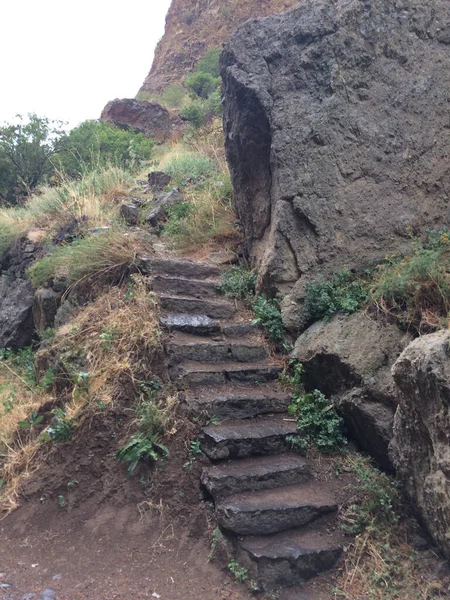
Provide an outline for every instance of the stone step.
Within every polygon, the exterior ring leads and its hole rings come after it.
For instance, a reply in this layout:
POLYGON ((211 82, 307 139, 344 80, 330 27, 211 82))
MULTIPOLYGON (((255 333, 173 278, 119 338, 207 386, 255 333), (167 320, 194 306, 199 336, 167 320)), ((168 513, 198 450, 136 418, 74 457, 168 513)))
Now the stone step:
POLYGON ((228 362, 218 363, 200 363, 193 361, 186 361, 178 365, 171 367, 169 371, 172 380, 179 380, 186 385, 221 385, 229 382, 234 383, 262 383, 276 379, 281 371, 281 366, 271 364, 266 361, 261 362, 245 363, 228 362))
POLYGON ((176 296, 172 296, 165 294, 160 294, 159 297, 161 308, 173 313, 183 313, 193 315, 205 315, 210 318, 217 319, 229 319, 236 313, 236 307, 234 303, 225 301, 215 301, 207 299, 200 299, 192 297, 176 296))
POLYGON ((218 322, 204 315, 196 315, 177 313, 169 313, 160 317, 160 323, 163 328, 169 331, 178 331, 189 334, 193 334, 197 336, 215 336, 221 334, 221 327, 218 322))
POLYGON ((221 527, 236 534, 243 535, 265 535, 305 525, 325 514, 337 511, 338 507, 334 496, 323 482, 312 481, 307 483, 274 489, 253 492, 249 491, 231 496, 217 503, 215 511, 218 522, 221 527))
POLYGON ((249 338, 247 340, 237 339, 229 339, 218 341, 204 339, 180 333, 173 335, 166 345, 166 351, 172 364, 176 361, 178 363, 185 360, 207 362, 222 362, 230 360, 241 362, 249 362, 261 360, 268 358, 269 354, 268 349, 261 341, 249 338))
POLYGON ((327 518, 322 518, 309 526, 270 535, 246 537, 237 541, 236 546, 236 558, 240 565, 248 569, 249 579, 255 580, 260 590, 267 591, 295 585, 301 585, 307 580, 334 567, 342 553, 344 542, 342 535, 332 531, 327 518))
POLYGON ((215 265, 184 260, 169 259, 152 257, 149 260, 149 272, 152 274, 160 274, 183 277, 184 278, 200 279, 219 278, 221 272, 219 267, 215 265))
POLYGON ((231 421, 221 425, 204 427, 200 437, 202 450, 211 460, 217 460, 274 454, 279 454, 287 451, 291 447, 286 437, 297 434, 296 423, 291 421, 277 420, 273 419, 258 419, 246 421, 231 421))
POLYGON ((279 488, 306 482, 310 478, 310 473, 306 458, 293 454, 278 454, 280 455, 267 456, 236 460, 204 468, 201 474, 201 483, 213 497, 217 501, 227 496, 248 490, 258 490, 279 488))
POLYGON ((186 395, 186 403, 188 414, 198 416, 202 414, 213 415, 223 419, 245 419, 268 413, 285 413, 290 403, 290 396, 274 382, 270 384, 250 385, 243 385, 204 387, 205 386, 191 388, 186 395))
POLYGON ((154 291, 158 294, 175 294, 195 297, 198 298, 208 298, 219 297, 219 293, 217 287, 219 280, 201 280, 182 277, 159 275, 155 274, 152 278, 152 286, 154 291))

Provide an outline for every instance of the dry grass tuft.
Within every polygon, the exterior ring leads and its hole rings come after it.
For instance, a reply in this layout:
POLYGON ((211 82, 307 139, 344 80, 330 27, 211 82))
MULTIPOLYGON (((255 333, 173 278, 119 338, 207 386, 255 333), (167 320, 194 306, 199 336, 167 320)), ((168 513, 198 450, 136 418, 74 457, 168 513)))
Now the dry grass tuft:
POLYGON ((159 326, 157 297, 149 290, 147 278, 139 275, 133 275, 127 287, 113 287, 79 312, 71 323, 69 332, 66 326, 58 330, 50 345, 50 350, 63 358, 67 364, 67 370, 75 376, 77 362, 71 365, 71 357, 83 357, 84 370, 88 373, 87 394, 73 394, 73 401, 67 408, 68 417, 76 416, 88 401, 92 403, 110 403, 118 391, 118 385, 123 376, 135 386, 138 375, 143 366, 150 364, 161 350, 161 331, 159 326))

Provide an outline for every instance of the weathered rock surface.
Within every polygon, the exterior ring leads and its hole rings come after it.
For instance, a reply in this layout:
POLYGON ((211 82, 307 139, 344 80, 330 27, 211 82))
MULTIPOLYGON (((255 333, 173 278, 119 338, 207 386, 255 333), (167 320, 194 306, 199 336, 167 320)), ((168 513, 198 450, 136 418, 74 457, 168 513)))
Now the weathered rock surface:
POLYGON ((327 322, 317 322, 303 333, 298 339, 295 346, 294 355, 304 365, 305 371, 304 381, 306 390, 319 389, 328 397, 332 398, 344 418, 351 436, 385 468, 392 469, 387 446, 392 438, 394 416, 397 406, 396 390, 390 368, 403 350, 411 341, 411 336, 400 331, 395 324, 373 320, 363 313, 355 313, 347 317, 338 314, 327 322))
POLYGON ((165 32, 156 49, 154 61, 150 72, 146 78, 140 91, 161 94, 169 85, 182 83, 187 73, 204 54, 208 49, 220 46, 237 27, 251 17, 264 16, 282 11, 296 4, 298 0, 234 0, 172 0, 166 19, 165 32))
POLYGON ((9 348, 16 350, 24 346, 28 345, 32 342, 34 330, 32 309, 33 303, 33 289, 31 283, 21 278, 13 279, 6 275, 0 276, 0 348, 9 348))
POLYGON ((123 128, 131 128, 149 138, 153 139, 159 143, 163 143, 172 137, 172 122, 168 111, 160 105, 154 102, 148 102, 143 100, 129 99, 116 99, 107 103, 101 114, 101 120, 111 122, 118 127, 123 128))
POLYGON ((149 185, 153 192, 159 192, 163 191, 170 182, 172 178, 171 175, 165 173, 161 171, 153 171, 148 174, 148 181, 149 185))
POLYGON ((429 531, 448 559, 450 555, 450 478, 449 474, 450 456, 450 333, 446 330, 416 339, 402 353, 392 368, 393 377, 399 389, 399 407, 395 418, 394 437, 391 446, 392 458, 398 474, 403 481, 407 491, 429 531))
POLYGON ((151 210, 145 219, 150 226, 156 227, 163 221, 168 218, 167 209, 178 203, 183 201, 183 195, 175 188, 167 193, 158 196, 151 210))
POLYGON ((450 172, 447 157, 449 149, 448 91, 450 84, 450 5, 447 0, 425 3, 421 0, 381 0, 377 2, 308 0, 282 15, 247 21, 228 40, 220 62, 224 85, 224 120, 227 154, 234 186, 236 208, 245 233, 246 251, 253 263, 260 266, 260 283, 287 294, 283 306, 285 323, 293 329, 305 327, 301 306, 305 285, 321 272, 325 275, 345 267, 358 269, 380 261, 387 252, 400 252, 407 243, 406 228, 418 231, 449 223, 450 172))

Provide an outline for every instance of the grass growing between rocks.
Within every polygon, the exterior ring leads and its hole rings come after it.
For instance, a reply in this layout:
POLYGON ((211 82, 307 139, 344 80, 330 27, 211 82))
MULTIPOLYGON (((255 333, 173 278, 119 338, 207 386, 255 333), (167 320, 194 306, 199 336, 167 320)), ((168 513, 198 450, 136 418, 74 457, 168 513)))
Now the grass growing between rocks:
POLYGON ((437 556, 430 550, 419 552, 413 548, 412 541, 416 533, 408 508, 404 503, 399 489, 391 478, 374 467, 369 460, 361 457, 355 458, 348 456, 336 461, 335 472, 352 470, 358 482, 354 486, 354 496, 341 510, 340 517, 342 530, 356 536, 354 542, 350 544, 345 555, 344 567, 332 594, 333 598, 349 600, 430 600, 434 598, 448 598, 447 582, 441 581, 433 571, 436 565, 437 556))
POLYGON ((121 281, 134 264, 139 251, 146 252, 151 250, 143 238, 131 235, 125 235, 121 230, 113 230, 77 239, 72 243, 56 247, 49 253, 30 267, 27 273, 34 286, 38 287, 55 278, 64 278, 69 285, 88 280, 91 284, 98 280, 113 282, 121 281))
POLYGON ((169 209, 169 219, 164 228, 162 236, 174 250, 189 254, 197 252, 201 249, 205 251, 225 248, 233 249, 242 237, 235 227, 235 215, 232 203, 233 199, 231 182, 223 148, 223 135, 217 123, 213 123, 191 138, 185 140, 181 143, 169 146, 160 151, 157 168, 172 175, 172 184, 178 186, 184 198, 183 202, 169 209))

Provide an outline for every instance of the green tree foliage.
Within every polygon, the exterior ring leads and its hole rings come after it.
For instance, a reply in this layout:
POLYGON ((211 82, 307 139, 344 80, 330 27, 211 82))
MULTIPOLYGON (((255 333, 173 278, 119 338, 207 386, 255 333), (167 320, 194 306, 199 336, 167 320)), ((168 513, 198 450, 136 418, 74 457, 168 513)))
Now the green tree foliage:
POLYGON ((198 63, 193 73, 185 80, 184 84, 191 93, 192 101, 181 109, 180 114, 181 117, 192 124, 196 128, 202 127, 213 118, 221 115, 222 109, 220 89, 219 62, 220 48, 214 48, 207 52, 198 63))
POLYGON ((196 68, 196 72, 200 72, 207 73, 211 75, 216 78, 220 76, 219 59, 222 50, 221 46, 216 48, 213 48, 207 51, 204 55, 198 62, 196 68))
POLYGON ((59 150, 62 137, 64 133, 62 121, 52 121, 45 117, 38 117, 35 113, 30 113, 27 120, 18 114, 18 124, 7 124, 0 128, 0 172, 1 176, 0 197, 4 202, 17 203, 25 196, 29 194, 51 174, 53 168, 50 158, 59 150))
POLYGON ((201 98, 206 99, 210 96, 210 94, 218 88, 220 84, 220 78, 216 78, 208 73, 199 72, 195 72, 189 77, 185 80, 185 84, 188 89, 195 95, 201 98))
POLYGON ((130 130, 119 129, 103 121, 87 120, 72 130, 63 140, 61 151, 57 157, 60 169, 65 174, 71 177, 77 177, 83 173, 99 166, 104 166, 108 163, 129 168, 138 168, 143 162, 151 157, 154 142, 130 130))

